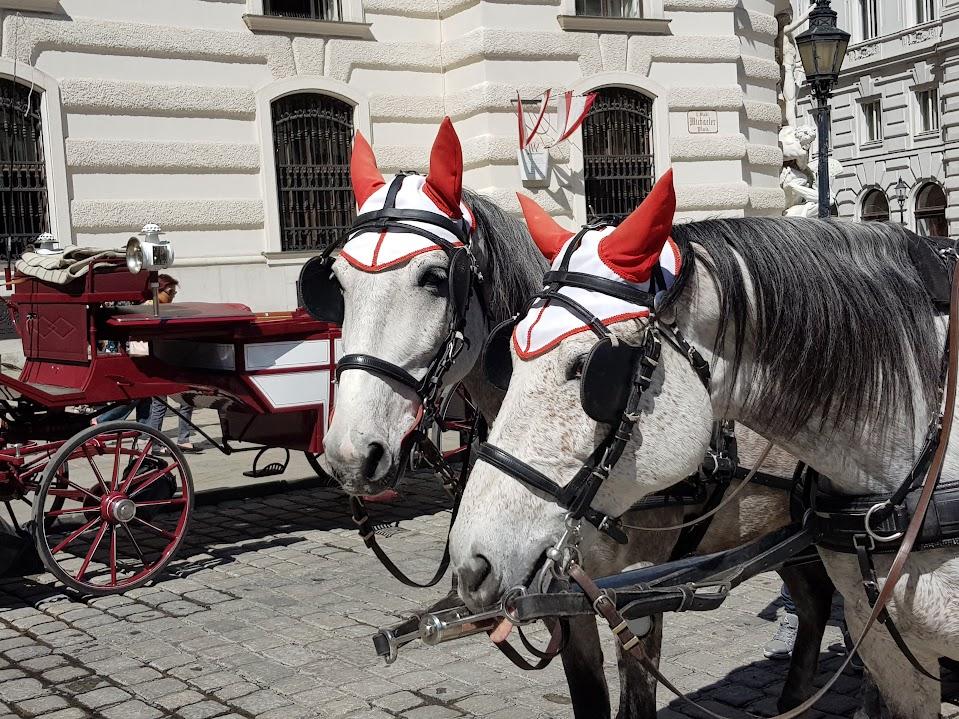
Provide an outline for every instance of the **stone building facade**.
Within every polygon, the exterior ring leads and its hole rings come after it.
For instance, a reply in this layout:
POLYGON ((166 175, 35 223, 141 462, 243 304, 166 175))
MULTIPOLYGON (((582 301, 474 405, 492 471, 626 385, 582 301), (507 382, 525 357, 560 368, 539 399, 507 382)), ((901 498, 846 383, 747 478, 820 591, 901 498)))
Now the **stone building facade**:
MULTIPOLYGON (((673 166, 682 218, 782 213, 779 83, 775 0, 163 0, 0 0, 0 82, 8 82, 7 109, 21 103, 25 119, 35 107, 39 151, 33 172, 44 174, 46 225, 63 243, 118 247, 146 221, 160 224, 175 244, 182 298, 244 302, 259 310, 293 307, 298 269, 313 246, 345 223, 342 137, 357 129, 371 139, 383 171, 423 170, 438 122, 451 115, 463 142, 467 185, 518 211, 514 191, 523 189, 517 164, 516 95, 535 99, 545 88, 606 91, 609 112, 645 121, 641 150, 609 148, 609 157, 584 157, 583 130, 552 150, 549 186, 525 189, 569 226, 586 220, 589 167, 606 162, 607 181, 632 171, 641 188, 673 166), (300 200, 319 186, 332 206, 305 210, 300 200), (324 134, 304 151, 303 136, 319 127, 324 134)), ((613 137, 620 131, 612 125, 599 129, 613 137)))
MULTIPOLYGON (((959 208, 954 208, 959 194, 959 0, 832 0, 831 6, 838 12, 838 25, 852 35, 840 79, 831 103, 833 156, 843 164, 843 171, 836 181, 836 197, 841 218, 898 221, 925 234, 959 234, 959 208)), ((793 0, 793 13, 803 13, 813 0, 793 0)))

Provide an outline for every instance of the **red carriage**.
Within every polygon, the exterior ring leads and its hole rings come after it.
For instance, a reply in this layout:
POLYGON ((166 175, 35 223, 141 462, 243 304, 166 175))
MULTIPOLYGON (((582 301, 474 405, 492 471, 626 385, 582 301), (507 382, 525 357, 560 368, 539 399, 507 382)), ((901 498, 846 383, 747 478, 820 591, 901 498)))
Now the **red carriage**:
POLYGON ((186 535, 194 500, 193 482, 186 460, 174 442, 146 425, 123 421, 90 424, 105 407, 156 396, 181 395, 188 404, 219 410, 225 450, 231 451, 230 440, 305 451, 311 459, 320 452, 334 391, 334 365, 339 328, 310 318, 304 311, 259 314, 240 304, 180 303, 159 308, 149 305, 157 271, 131 273, 122 257, 97 262, 96 269, 64 285, 25 276, 14 278, 14 293, 6 299, 23 345, 25 364, 18 376, 0 375, 0 495, 18 532, 31 533, 43 563, 63 583, 87 594, 104 594, 139 586, 155 577, 170 561, 186 535), (126 348, 130 340, 149 341, 149 356, 131 356, 126 348), (31 506, 30 516, 13 508, 13 500, 23 499, 31 506))

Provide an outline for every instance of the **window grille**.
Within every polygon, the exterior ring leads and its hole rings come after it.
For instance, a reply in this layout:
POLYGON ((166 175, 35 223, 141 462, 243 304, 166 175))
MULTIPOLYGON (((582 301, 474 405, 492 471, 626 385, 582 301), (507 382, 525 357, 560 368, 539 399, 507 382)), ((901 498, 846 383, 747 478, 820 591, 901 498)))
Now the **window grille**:
POLYGON ((602 218, 614 222, 620 221, 636 208, 651 190, 655 176, 652 128, 652 99, 637 92, 623 88, 606 88, 597 91, 597 97, 582 127, 584 179, 588 221, 602 218))
POLYGON ((37 236, 50 230, 40 108, 40 92, 0 77, 0 244, 10 237, 14 254, 19 255, 27 243, 33 242, 37 236))
POLYGON ((890 217, 888 200, 884 192, 878 189, 871 189, 865 195, 862 202, 861 220, 864 222, 875 221, 888 221, 890 217))
POLYGON ((274 16, 336 21, 342 20, 341 0, 264 0, 264 14, 274 16))
POLYGON ((355 204, 350 182, 349 169, 353 131, 353 107, 345 102, 319 93, 301 93, 280 98, 272 104, 272 115, 282 251, 321 250, 343 234, 351 224, 355 214, 355 204))

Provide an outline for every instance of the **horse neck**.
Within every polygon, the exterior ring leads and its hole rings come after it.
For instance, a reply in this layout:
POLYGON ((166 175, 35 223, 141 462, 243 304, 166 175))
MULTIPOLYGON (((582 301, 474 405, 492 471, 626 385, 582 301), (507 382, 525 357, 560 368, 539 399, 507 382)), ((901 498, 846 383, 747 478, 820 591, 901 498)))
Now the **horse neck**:
MULTIPOLYGON (((732 331, 728 332, 726 345, 714 354, 720 310, 719 295, 709 272, 696 272, 678 301, 675 310, 677 324, 688 340, 708 358, 713 368, 713 381, 710 395, 715 417, 735 420, 749 427, 801 461, 816 469, 839 492, 850 494, 878 493, 892 490, 900 484, 910 470, 925 440, 927 429, 924 421, 917 419, 914 425, 904 412, 880 431, 861 417, 828 417, 824 424, 817 415, 794 433, 786 433, 770 425, 755 409, 755 396, 745 402, 746 390, 754 381, 754 375, 764 370, 754 359, 753 351, 763 339, 747 332, 740 369, 735 377, 732 371, 732 331)), ((959 445, 950 454, 946 464, 959 467, 959 445)), ((785 405, 794 398, 783 395, 763 400, 785 405)), ((924 417, 926 412, 918 411, 916 417, 924 417)), ((922 400, 917 398, 917 408, 922 406, 922 400)), ((750 301, 750 312, 756 304, 750 301)))

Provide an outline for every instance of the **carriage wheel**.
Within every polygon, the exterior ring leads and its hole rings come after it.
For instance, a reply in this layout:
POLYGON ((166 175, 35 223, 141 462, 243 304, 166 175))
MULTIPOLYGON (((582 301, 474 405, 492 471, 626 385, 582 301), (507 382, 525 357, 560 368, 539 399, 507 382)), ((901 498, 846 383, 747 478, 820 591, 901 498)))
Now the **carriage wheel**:
POLYGON ((182 453, 171 440, 155 430, 135 422, 117 421, 99 424, 84 430, 63 444, 47 465, 34 504, 34 528, 37 551, 46 568, 61 582, 85 594, 103 595, 141 586, 159 574, 172 559, 186 535, 194 499, 192 477, 182 453))

